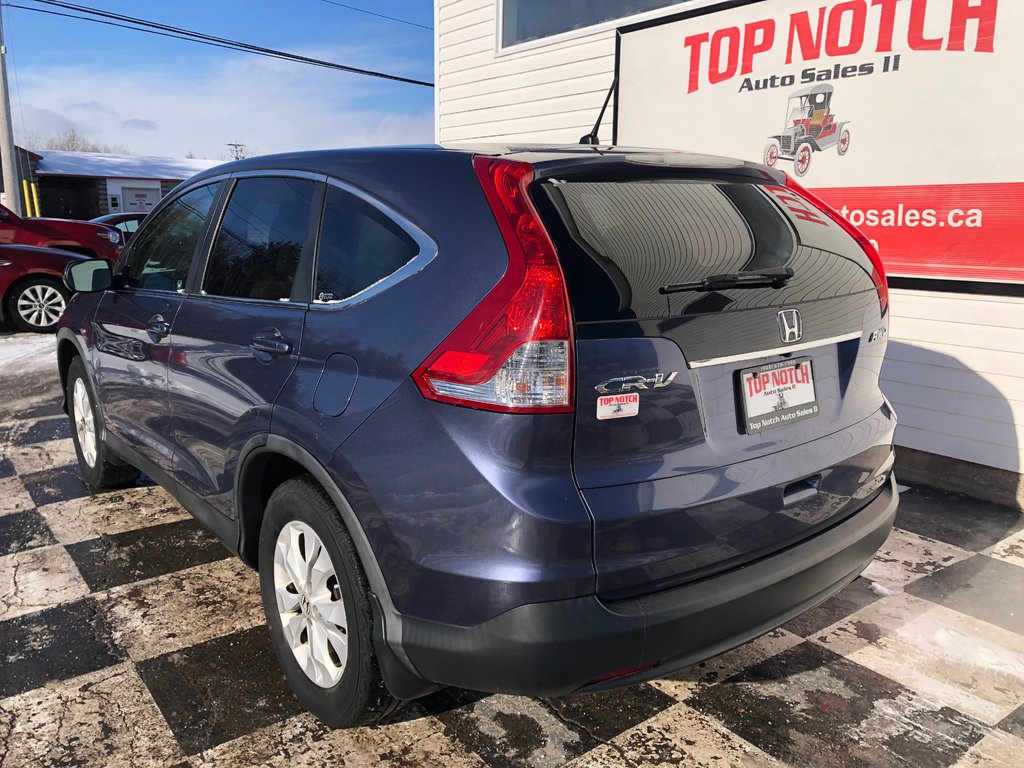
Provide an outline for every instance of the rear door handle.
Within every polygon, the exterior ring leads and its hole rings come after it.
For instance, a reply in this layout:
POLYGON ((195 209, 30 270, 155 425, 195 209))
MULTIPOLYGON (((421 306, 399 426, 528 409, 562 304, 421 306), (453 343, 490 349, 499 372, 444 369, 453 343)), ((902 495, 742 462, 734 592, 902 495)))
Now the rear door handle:
POLYGON ((286 355, 290 353, 292 349, 291 343, 282 337, 279 332, 265 331, 261 331, 252 337, 249 345, 252 350, 266 353, 274 355, 286 355))
POLYGON ((166 322, 162 315, 157 314, 150 318, 147 323, 146 330, 154 342, 157 342, 170 334, 172 329, 170 324, 166 322))

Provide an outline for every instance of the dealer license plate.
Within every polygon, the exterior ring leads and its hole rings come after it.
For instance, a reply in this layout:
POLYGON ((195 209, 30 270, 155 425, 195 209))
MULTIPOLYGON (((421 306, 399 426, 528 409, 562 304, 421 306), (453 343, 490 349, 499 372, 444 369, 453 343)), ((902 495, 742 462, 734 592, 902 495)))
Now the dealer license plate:
POLYGON ((746 433, 750 434, 788 425, 817 415, 819 411, 814 382, 812 362, 809 357, 778 362, 741 370, 740 375, 741 400, 743 404, 746 433))

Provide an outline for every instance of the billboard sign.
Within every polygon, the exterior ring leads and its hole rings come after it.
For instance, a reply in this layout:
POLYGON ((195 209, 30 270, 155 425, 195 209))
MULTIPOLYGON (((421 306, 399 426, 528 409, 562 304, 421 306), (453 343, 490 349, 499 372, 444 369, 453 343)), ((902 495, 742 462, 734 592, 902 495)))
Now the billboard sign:
POLYGON ((621 145, 662 147, 719 154, 763 162, 785 171, 834 206, 877 243, 890 274, 916 277, 1024 282, 1024 156, 1013 137, 1024 119, 1024 100, 1017 79, 1024 68, 1024 3, 995 0, 765 0, 714 6, 620 29, 617 62, 616 142, 621 145))

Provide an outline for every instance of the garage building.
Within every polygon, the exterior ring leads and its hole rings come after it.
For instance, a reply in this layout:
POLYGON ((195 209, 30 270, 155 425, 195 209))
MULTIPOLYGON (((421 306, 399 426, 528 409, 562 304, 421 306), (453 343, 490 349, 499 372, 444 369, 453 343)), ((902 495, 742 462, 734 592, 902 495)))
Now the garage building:
POLYGON ((46 217, 88 219, 114 212, 150 211, 164 195, 185 179, 216 164, 216 161, 46 150, 37 150, 31 153, 33 178, 38 184, 41 214, 46 217))

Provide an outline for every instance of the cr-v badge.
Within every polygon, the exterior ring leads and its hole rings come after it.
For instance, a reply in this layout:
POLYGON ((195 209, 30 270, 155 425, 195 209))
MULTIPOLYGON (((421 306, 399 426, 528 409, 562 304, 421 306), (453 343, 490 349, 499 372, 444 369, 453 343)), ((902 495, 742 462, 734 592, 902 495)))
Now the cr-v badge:
POLYGON ((611 379, 596 385, 594 389, 603 394, 628 392, 632 389, 641 390, 661 388, 670 385, 677 375, 676 370, 666 374, 658 373, 651 377, 646 377, 637 375, 611 379))

